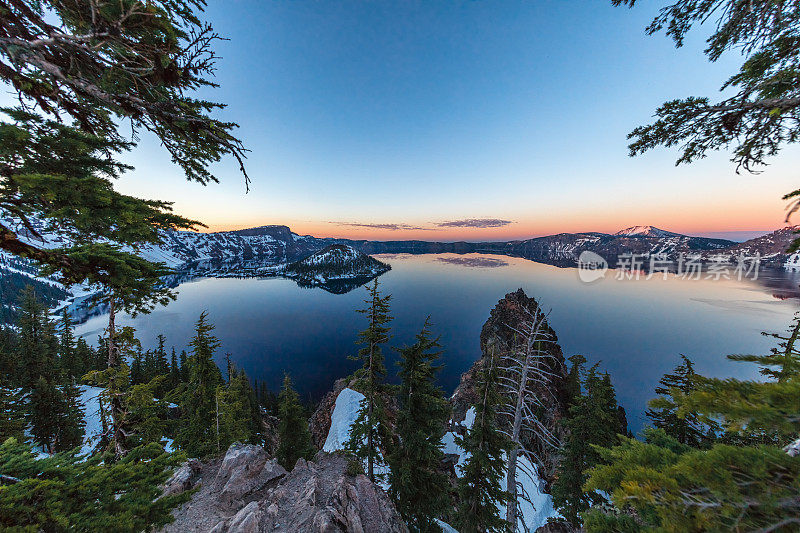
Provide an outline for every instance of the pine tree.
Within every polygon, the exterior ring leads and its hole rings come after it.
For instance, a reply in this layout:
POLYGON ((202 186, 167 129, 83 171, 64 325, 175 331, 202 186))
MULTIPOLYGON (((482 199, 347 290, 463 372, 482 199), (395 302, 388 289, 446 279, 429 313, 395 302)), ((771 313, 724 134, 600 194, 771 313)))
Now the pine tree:
POLYGON ((498 410, 503 400, 499 393, 497 384, 499 377, 495 356, 492 354, 484 361, 476 388, 476 392, 479 402, 474 406, 475 412, 474 422, 463 437, 458 436, 455 441, 464 451, 467 457, 461 469, 461 476, 458 481, 456 514, 454 526, 463 533, 509 532, 514 530, 513 526, 500 515, 499 508, 507 499, 507 493, 501 489, 501 481, 505 473, 505 455, 512 444, 499 429, 499 415, 498 410))
POLYGON ((293 469, 299 458, 311 459, 314 453, 306 415, 296 392, 293 388, 291 378, 286 373, 283 383, 283 387, 280 393, 278 407, 279 425, 278 429, 279 445, 276 455, 278 462, 289 471, 293 469))
POLYGON ((81 391, 71 380, 60 387, 59 392, 61 396, 59 419, 57 426, 57 430, 54 450, 57 452, 67 451, 81 446, 83 442, 85 422, 84 413, 80 401, 81 391))
POLYGON ((607 491, 620 513, 607 513, 595 508, 587 514, 587 525, 592 524, 590 531, 602 531, 607 524, 614 523, 616 514, 628 514, 632 509, 639 518, 641 529, 671 531, 789 531, 800 522, 797 494, 800 483, 800 440, 796 437, 800 429, 800 354, 792 348, 800 337, 797 315, 786 335, 769 335, 780 340, 776 349, 765 355, 733 355, 729 359, 760 363, 766 380, 748 381, 694 376, 694 385, 688 393, 675 386, 669 389, 669 401, 674 404, 678 413, 697 413, 700 422, 715 421, 726 434, 706 448, 696 448, 683 444, 659 427, 645 430, 645 442, 627 438, 615 446, 600 450, 604 461, 589 472, 587 489, 607 491))
POLYGON ((169 388, 172 389, 176 388, 181 382, 181 371, 178 362, 178 360, 175 349, 173 346, 171 353, 170 367, 169 378, 169 388))
POLYGON ((227 449, 233 442, 260 442, 260 427, 256 427, 256 422, 260 423, 260 413, 256 413, 259 419, 254 421, 253 404, 255 397, 245 372, 238 369, 231 363, 229 367, 230 376, 226 386, 219 385, 216 392, 217 410, 217 415, 216 425, 218 433, 217 437, 219 449, 227 449))
POLYGON ((108 461, 100 453, 84 460, 69 453, 40 459, 32 454, 30 448, 12 439, 0 444, 0 471, 4 475, 0 480, 0 529, 7 531, 108 531, 134 533, 157 530, 171 521, 171 510, 189 499, 191 491, 176 495, 163 495, 161 487, 175 468, 186 458, 181 454, 166 454, 158 445, 136 448, 118 461, 108 461))
MULTIPOLYGON (((605 501, 604 497, 596 491, 584 491, 584 485, 588 477, 587 471, 601 460, 595 446, 609 447, 618 443, 618 435, 627 433, 627 428, 621 428, 617 402, 608 374, 599 375, 595 364, 587 372, 582 384, 585 393, 578 397, 570 409, 565 425, 569 433, 562 450, 562 458, 559 464, 556 480, 552 488, 553 502, 563 517, 576 528, 582 524, 581 514, 593 505, 605 501)), ((578 366, 583 362, 576 361, 574 365, 578 366)))
POLYGON ((38 300, 32 286, 28 285, 21 294, 21 303, 19 323, 18 362, 22 385, 27 388, 34 388, 40 377, 44 376, 46 381, 52 383, 56 382, 59 366, 56 358, 58 347, 53 325, 47 315, 45 307, 38 300))
POLYGON ((431 338, 429 318, 413 344, 400 350, 399 375, 401 379, 396 427, 399 442, 393 446, 387 458, 390 468, 390 495, 411 531, 441 531, 434 519, 446 509, 449 502, 448 494, 449 482, 441 467, 443 458, 442 441, 445 426, 449 416, 449 405, 440 389, 435 383, 436 374, 441 368, 435 365, 441 354, 438 338, 431 338))
POLYGON ((19 441, 24 440, 23 430, 25 429, 25 400, 21 389, 13 386, 4 377, 0 376, 0 442, 4 442, 7 438, 15 438, 19 441))
POLYGON ((169 425, 165 400, 156 398, 156 391, 163 387, 164 376, 158 376, 145 383, 133 384, 125 395, 126 426, 129 432, 128 439, 128 444, 133 447, 154 443, 160 443, 168 431, 169 425))
POLYGON ((154 358, 154 373, 153 378, 156 375, 167 375, 170 369, 165 346, 166 339, 162 333, 157 336, 157 347, 153 354, 154 358))
POLYGON ((76 357, 75 339, 72 330, 72 323, 66 307, 62 313, 62 317, 60 325, 60 333, 58 347, 58 353, 62 369, 67 378, 76 378, 83 375, 83 369, 76 357))
POLYGON ((189 378, 189 367, 187 363, 188 358, 185 350, 181 350, 180 359, 181 381, 188 384, 189 378))
POLYGON ((78 337, 75 344, 74 359, 75 357, 76 378, 81 379, 83 375, 92 370, 95 370, 95 362, 96 355, 93 349, 88 344, 84 338, 78 337))
POLYGON ((215 351, 220 345, 219 341, 212 333, 214 326, 207 320, 207 311, 200 314, 195 329, 195 335, 190 343, 191 354, 186 363, 188 374, 188 385, 180 404, 183 415, 182 426, 177 433, 175 441, 178 446, 192 456, 205 456, 217 452, 217 433, 216 429, 217 411, 217 387, 223 384, 222 374, 213 359, 215 351))
POLYGON ((674 368, 673 374, 665 374, 659 381, 659 385, 655 388, 655 392, 662 396, 648 403, 651 408, 646 411, 646 416, 651 419, 654 427, 663 429, 666 433, 682 444, 694 447, 703 447, 710 444, 709 435, 714 435, 719 429, 716 423, 710 420, 708 425, 700 421, 700 415, 695 411, 678 410, 678 406, 672 399, 671 394, 675 391, 679 391, 681 395, 687 395, 697 390, 698 375, 694 372, 694 365, 690 359, 681 354, 682 363, 674 368))
POLYGON ((79 446, 82 442, 84 419, 78 400, 79 390, 69 384, 60 389, 52 382, 47 380, 44 376, 40 376, 30 394, 29 407, 29 422, 33 439, 41 446, 42 450, 48 453, 54 453, 68 450, 79 446))
POLYGON ((390 295, 382 296, 378 289, 378 279, 368 289, 368 297, 365 301, 368 307, 357 311, 367 316, 369 326, 359 334, 359 343, 363 346, 358 352, 356 359, 362 361, 362 368, 356 372, 356 388, 365 395, 356 419, 351 428, 350 437, 344 448, 367 464, 367 474, 370 480, 376 482, 375 465, 382 462, 379 447, 387 448, 390 433, 385 408, 385 398, 390 393, 385 381, 386 375, 385 360, 381 348, 389 339, 389 329, 388 324, 392 318, 389 314, 390 295))

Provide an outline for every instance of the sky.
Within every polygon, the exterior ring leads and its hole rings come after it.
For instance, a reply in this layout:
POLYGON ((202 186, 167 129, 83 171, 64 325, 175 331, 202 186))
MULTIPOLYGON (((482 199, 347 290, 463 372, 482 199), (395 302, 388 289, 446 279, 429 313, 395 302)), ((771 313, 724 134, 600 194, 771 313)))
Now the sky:
POLYGON ((205 186, 187 182, 155 139, 146 135, 125 160, 137 168, 119 181, 122 192, 173 201, 176 212, 202 221, 213 231, 283 223, 299 234, 377 239, 502 240, 573 231, 615 231, 633 225, 651 225, 688 234, 744 237, 782 227, 784 214, 783 194, 795 189, 799 150, 785 150, 762 174, 737 174, 728 154, 720 152, 692 165, 675 167, 676 149, 661 148, 636 158, 628 158, 626 133, 650 120, 655 108, 665 100, 692 95, 716 96, 722 82, 736 70, 741 60, 736 54, 710 64, 702 53, 704 34, 696 31, 680 50, 664 35, 647 36, 643 30, 657 9, 649 3, 633 9, 612 7, 609 1, 459 1, 455 0, 407 1, 210 0, 204 17, 228 40, 216 44, 218 89, 202 91, 201 96, 228 104, 217 116, 241 125, 237 132, 249 150, 247 168, 253 183, 249 194, 233 160, 212 167, 221 183, 205 186))

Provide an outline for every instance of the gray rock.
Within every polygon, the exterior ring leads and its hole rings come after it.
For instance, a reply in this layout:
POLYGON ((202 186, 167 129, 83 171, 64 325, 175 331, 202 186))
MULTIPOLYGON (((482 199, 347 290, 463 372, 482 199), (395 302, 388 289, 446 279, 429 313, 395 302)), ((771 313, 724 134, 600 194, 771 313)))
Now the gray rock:
POLYGON ((347 460, 344 456, 319 453, 314 461, 299 460, 291 473, 287 473, 257 445, 232 445, 223 458, 202 465, 196 482, 200 487, 191 500, 174 511, 175 522, 161 530, 166 533, 191 532, 236 533, 290 532, 329 533, 344 532, 367 533, 377 532, 406 533, 407 529, 387 495, 363 475, 353 477, 347 474, 347 460))

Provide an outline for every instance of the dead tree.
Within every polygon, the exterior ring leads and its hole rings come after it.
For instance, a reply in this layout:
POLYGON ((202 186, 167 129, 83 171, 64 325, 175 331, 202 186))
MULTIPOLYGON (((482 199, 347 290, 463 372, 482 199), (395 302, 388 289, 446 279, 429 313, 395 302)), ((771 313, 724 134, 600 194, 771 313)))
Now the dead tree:
POLYGON ((531 502, 529 496, 517 481, 517 468, 534 480, 536 473, 517 461, 521 455, 527 457, 532 465, 543 465, 537 449, 531 449, 530 442, 540 443, 542 449, 549 447, 557 448, 560 444, 557 438, 542 421, 540 413, 546 408, 545 401, 558 402, 553 390, 553 381, 559 377, 549 370, 559 363, 549 349, 554 342, 551 331, 546 322, 546 315, 537 308, 523 308, 524 318, 516 327, 507 325, 515 334, 515 345, 501 357, 499 385, 501 392, 507 401, 499 412, 510 420, 510 426, 503 430, 511 442, 511 448, 508 453, 507 490, 509 494, 506 511, 506 518, 517 531, 520 521, 525 531, 529 531, 519 511, 518 498, 531 502), (544 393, 546 397, 541 397, 539 393, 544 393))

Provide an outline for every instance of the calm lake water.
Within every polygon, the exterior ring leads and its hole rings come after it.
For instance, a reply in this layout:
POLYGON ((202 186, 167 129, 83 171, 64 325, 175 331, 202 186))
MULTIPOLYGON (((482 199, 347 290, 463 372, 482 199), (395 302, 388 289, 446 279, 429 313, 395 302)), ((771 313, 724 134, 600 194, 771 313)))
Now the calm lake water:
MULTIPOLYGON (((758 281, 660 279, 616 280, 612 271, 602 280, 589 284, 581 282, 576 269, 554 267, 516 258, 475 254, 435 254, 427 255, 376 255, 394 268, 379 278, 384 292, 392 294, 393 346, 409 344, 429 314, 445 351, 440 384, 449 395, 461 376, 479 356, 479 331, 499 298, 520 287, 551 310, 550 320, 566 356, 580 353, 609 371, 634 432, 642 428, 644 407, 661 375, 674 367, 683 353, 694 360, 699 372, 720 376, 757 377, 755 365, 726 362, 724 355, 732 353, 763 353, 773 345, 760 331, 784 331, 798 307, 797 274, 761 272, 758 281)), ((336 379, 352 372, 357 364, 346 357, 356 352, 356 333, 365 326, 364 317, 355 311, 362 307, 366 291, 363 287, 339 296, 317 288, 304 290, 290 280, 275 278, 262 279, 198 278, 178 286, 178 300, 148 315, 122 318, 120 323, 134 326, 145 348, 152 347, 159 332, 179 350, 186 346, 200 311, 207 310, 222 344, 216 360, 222 362, 225 352, 252 377, 278 390, 285 370, 290 372, 300 393, 312 401, 322 397, 336 379)), ((94 341, 105 325, 107 316, 96 316, 78 327, 78 333, 94 341)), ((395 352, 388 353, 390 373, 394 371, 395 352)))

